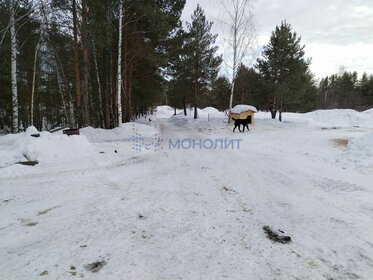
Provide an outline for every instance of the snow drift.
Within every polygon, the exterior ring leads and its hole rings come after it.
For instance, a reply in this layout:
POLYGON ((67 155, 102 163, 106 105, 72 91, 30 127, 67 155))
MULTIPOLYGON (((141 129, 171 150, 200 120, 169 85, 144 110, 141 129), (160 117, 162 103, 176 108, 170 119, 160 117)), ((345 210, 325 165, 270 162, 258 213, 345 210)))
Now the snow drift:
POLYGON ((353 139, 349 141, 348 146, 347 144, 346 158, 354 163, 355 165, 360 166, 366 167, 373 166, 373 133, 369 133, 362 136, 353 139))
POLYGON ((52 134, 48 132, 38 132, 35 127, 31 126, 24 132, 16 134, 11 134, 0 137, 0 167, 4 167, 21 161, 27 161, 50 162, 58 160, 71 159, 82 157, 92 154, 93 152, 92 146, 84 136, 68 136, 61 134, 52 134), (31 134, 35 134, 40 133, 40 138, 31 137, 31 134))
POLYGON ((158 118, 170 118, 174 113, 174 109, 172 107, 165 105, 163 106, 157 106, 154 115, 158 118))
POLYGON ((203 109, 203 112, 208 113, 214 114, 219 113, 219 110, 213 107, 207 107, 203 109))
POLYGON ((373 114, 371 118, 368 114, 367 116, 362 113, 349 109, 334 109, 332 110, 319 110, 304 114, 305 118, 311 121, 314 125, 329 126, 342 127, 363 126, 371 125, 373 114))
MULTIPOLYGON (((330 110, 317 110, 312 112, 306 113, 291 113, 287 112, 282 114, 284 122, 290 121, 303 122, 308 122, 310 125, 326 127, 360 127, 373 128, 373 109, 368 110, 363 112, 359 112, 351 109, 332 109, 330 110)), ((258 119, 267 119, 271 117, 270 112, 258 112, 255 117, 258 119)))
POLYGON ((119 127, 112 129, 98 129, 91 127, 87 127, 80 130, 83 135, 87 138, 89 142, 96 143, 102 142, 119 141, 130 141, 136 133, 141 133, 141 136, 146 137, 154 137, 155 134, 159 133, 158 129, 148 125, 137 123, 132 122, 130 123, 122 123, 119 127))

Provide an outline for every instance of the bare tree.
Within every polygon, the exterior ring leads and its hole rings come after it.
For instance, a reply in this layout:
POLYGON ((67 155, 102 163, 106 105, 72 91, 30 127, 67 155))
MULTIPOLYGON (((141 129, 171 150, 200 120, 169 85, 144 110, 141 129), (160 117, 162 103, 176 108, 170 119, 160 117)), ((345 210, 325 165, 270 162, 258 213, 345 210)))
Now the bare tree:
POLYGON ((11 47, 11 76, 12 98, 12 127, 13 133, 18 133, 18 103, 17 80, 17 51, 16 28, 16 10, 17 0, 12 0, 10 6, 10 25, 11 47))
POLYGON ((32 127, 34 124, 34 98, 35 94, 36 76, 36 72, 38 56, 39 51, 41 42, 41 36, 40 36, 36 46, 35 49, 34 55, 33 70, 32 88, 31 97, 30 116, 30 123, 32 127))
POLYGON ((98 89, 99 110, 99 115, 101 128, 105 128, 105 124, 103 110, 102 92, 101 85, 101 81, 99 73, 99 69, 97 59, 96 46, 94 38, 92 36, 92 47, 94 64, 96 77, 98 89))
POLYGON ((238 67, 244 60, 247 57, 255 35, 252 8, 252 0, 222 0, 222 5, 227 19, 221 21, 229 28, 230 34, 227 42, 233 53, 233 57, 232 61, 228 61, 225 57, 225 63, 232 72, 232 84, 229 105, 229 109, 232 108, 235 83, 235 79, 238 67))
POLYGON ((122 61, 122 35, 123 23, 122 25, 123 17, 123 1, 121 0, 119 6, 119 30, 118 51, 118 59, 117 80, 117 95, 118 121, 118 127, 122 122, 122 103, 121 99, 122 79, 121 63, 122 61))
POLYGON ((89 90, 89 68, 88 45, 88 7, 87 0, 82 0, 82 30, 81 34, 83 51, 82 49, 83 67, 83 81, 82 85, 83 93, 82 91, 83 111, 83 126, 87 126, 90 125, 89 99, 90 95, 89 90))
POLYGON ((78 36, 77 7, 76 0, 72 0, 73 22, 73 56, 74 60, 75 82, 76 104, 77 105, 78 115, 79 115, 81 108, 81 89, 80 70, 79 55, 78 36))

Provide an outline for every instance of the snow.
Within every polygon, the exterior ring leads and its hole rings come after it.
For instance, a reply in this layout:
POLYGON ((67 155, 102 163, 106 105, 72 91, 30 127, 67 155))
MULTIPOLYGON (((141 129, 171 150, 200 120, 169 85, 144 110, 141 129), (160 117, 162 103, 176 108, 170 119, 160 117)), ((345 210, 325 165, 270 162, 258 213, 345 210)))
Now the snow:
POLYGON ((206 113, 210 113, 214 114, 219 113, 219 110, 213 107, 207 107, 202 110, 206 113))
POLYGON ((362 114, 366 116, 367 117, 371 117, 369 118, 373 117, 373 108, 362 112, 362 114))
POLYGON ((109 130, 86 128, 81 130, 81 136, 68 136, 41 132, 41 138, 30 137, 36 130, 32 128, 16 135, 0 136, 0 218, 0 270, 2 279, 111 279, 370 279, 373 274, 373 236, 371 228, 373 220, 373 166, 372 157, 373 129, 367 121, 373 121, 373 116, 365 112, 356 114, 347 110, 318 112, 305 114, 285 113, 283 123, 270 119, 270 113, 258 112, 250 132, 232 133, 233 125, 227 123, 227 118, 210 120, 168 115, 169 108, 165 107, 151 115, 152 122, 140 117, 140 123, 123 124, 120 128, 109 130), (240 149, 178 149, 169 147, 169 141, 184 140, 240 140, 240 149), (146 138, 161 133, 164 149, 134 150, 131 138, 135 132, 146 138), (293 240, 287 244, 274 243, 265 236, 263 226, 282 231, 293 240), (41 162, 34 167, 11 164, 23 157, 24 152, 36 158, 41 162), (86 265, 102 260, 107 263, 97 272, 88 271, 86 265), (156 118, 160 111, 169 117, 156 118), (363 121, 356 127, 356 119, 363 121))
POLYGON ((82 128, 80 133, 87 137, 90 142, 101 142, 124 141, 128 141, 132 140, 133 134, 135 130, 141 132, 142 136, 147 137, 153 137, 157 133, 158 133, 157 129, 151 126, 143 124, 137 123, 122 123, 119 128, 109 129, 97 129, 90 127, 82 128))
POLYGON ((174 113, 174 109, 172 107, 164 105, 165 106, 157 106, 156 111, 155 109, 156 113, 155 116, 158 118, 167 118, 171 117, 174 113))
POLYGON ((371 119, 369 120, 360 113, 354 110, 345 109, 343 110, 339 110, 333 109, 335 110, 320 110, 312 112, 305 114, 306 118, 311 119, 314 124, 322 126, 323 125, 342 127, 359 126, 366 126, 373 125, 371 122, 371 119))
POLYGON ((79 137, 77 136, 73 136, 69 137, 61 134, 55 135, 48 132, 38 132, 35 127, 29 127, 26 131, 15 135, 11 134, 0 137, 0 167, 4 167, 18 162, 27 161, 36 161, 46 163, 53 162, 59 160, 69 160, 84 157, 93 153, 93 150, 91 145, 84 136, 79 137), (31 137, 31 134, 36 134, 40 134, 39 138, 31 137))
POLYGON ((373 166, 373 133, 368 133, 364 135, 350 140, 347 147, 346 156, 347 159, 353 161, 354 164, 360 166, 373 166))
MULTIPOLYGON (((362 112, 357 111, 349 109, 333 109, 329 110, 319 110, 307 113, 302 114, 296 113, 282 113, 283 119, 286 123, 288 121, 310 123, 308 124, 312 126, 329 127, 334 127, 338 128, 343 127, 358 127, 373 128, 373 109, 362 112)), ((271 113, 266 112, 258 112, 255 116, 256 119, 267 119, 271 113)))
POLYGON ((251 111, 256 113, 257 111, 258 110, 254 107, 253 106, 240 104, 235 106, 231 109, 231 113, 234 113, 239 114, 247 111, 251 111))

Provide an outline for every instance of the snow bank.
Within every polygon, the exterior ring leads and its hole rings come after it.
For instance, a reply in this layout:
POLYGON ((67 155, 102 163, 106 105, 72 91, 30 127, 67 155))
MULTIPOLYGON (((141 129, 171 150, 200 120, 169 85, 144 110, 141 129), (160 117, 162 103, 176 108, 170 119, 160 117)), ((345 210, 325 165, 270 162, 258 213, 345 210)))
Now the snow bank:
POLYGON ((328 126, 342 127, 361 126, 367 126, 371 125, 372 118, 354 110, 348 109, 335 109, 331 110, 319 110, 304 114, 304 117, 309 120, 315 125, 328 126))
POLYGON ((252 111, 256 113, 257 111, 258 110, 254 107, 253 106, 240 104, 235 106, 231 109, 231 113, 234 113, 239 114, 246 111, 252 111))
POLYGON ((347 159, 351 161, 358 166, 368 167, 369 166, 373 166, 373 133, 369 133, 360 137, 350 140, 348 144, 346 153, 345 154, 347 159))
POLYGON ((26 132, 15 134, 11 134, 4 136, 0 136, 0 167, 4 167, 21 161, 34 160, 41 162, 50 162, 58 160, 71 159, 80 157, 84 157, 93 153, 92 146, 84 136, 68 136, 60 134, 52 134, 48 132, 40 132, 40 138, 31 137, 31 134, 39 133, 35 127, 29 127, 26 132))
POLYGON ((174 113, 174 109, 172 107, 165 105, 163 106, 157 106, 155 111, 155 116, 158 118, 170 118, 174 113))
POLYGON ((148 125, 137 123, 132 122, 128 123, 122 123, 119 128, 109 129, 99 129, 88 127, 81 129, 81 134, 85 135, 89 142, 96 143, 100 142, 123 141, 130 141, 134 135, 139 133, 144 137, 152 137, 159 132, 158 129, 148 125))
MULTIPOLYGON (((330 127, 354 127, 352 126, 369 128, 373 127, 373 109, 368 110, 363 112, 359 112, 354 110, 348 109, 332 109, 330 110, 319 110, 307 113, 283 113, 283 119, 285 122, 289 121, 302 122, 306 122, 312 125, 330 127)), ((258 112, 255 116, 256 119, 266 119, 271 118, 270 112, 258 112)), ((278 118, 278 113, 275 117, 278 118)))
POLYGON ((362 112, 363 115, 367 117, 369 117, 373 119, 373 108, 362 112))
MULTIPOLYGON (((174 115, 174 108, 164 105, 162 106, 157 106, 154 115, 157 118, 169 118, 173 117, 180 118, 185 118, 189 119, 194 117, 194 108, 187 108, 186 113, 187 111, 187 116, 184 115, 184 110, 182 109, 177 109, 176 111, 176 115, 174 115)), ((224 118, 225 116, 224 112, 221 112, 217 109, 213 107, 207 107, 203 109, 197 108, 198 119, 205 119, 207 120, 213 118, 224 118)))
POLYGON ((219 110, 213 107, 207 107, 203 109, 203 112, 207 113, 216 114, 214 113, 219 113, 219 110))

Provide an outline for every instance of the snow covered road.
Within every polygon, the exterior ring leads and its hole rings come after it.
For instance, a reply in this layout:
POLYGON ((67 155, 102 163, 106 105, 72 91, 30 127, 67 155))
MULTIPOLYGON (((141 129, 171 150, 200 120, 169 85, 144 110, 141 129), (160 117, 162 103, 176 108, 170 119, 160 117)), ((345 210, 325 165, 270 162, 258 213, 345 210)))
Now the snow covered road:
POLYGON ((351 127, 340 129, 324 129, 297 122, 278 124, 270 120, 258 120, 251 132, 232 134, 231 127, 224 123, 196 121, 173 118, 156 120, 163 129, 163 150, 136 152, 132 150, 131 143, 111 140, 93 142, 93 153, 72 161, 57 161, 52 164, 39 164, 34 167, 14 165, 0 169, 0 279, 236 279, 373 279, 373 172, 371 167, 357 167, 341 156, 345 147, 338 145, 338 139, 353 138, 373 131, 351 127), (168 140, 187 139, 240 139, 240 149, 170 149, 168 140), (291 242, 287 244, 276 243, 268 239, 263 230, 264 225, 291 237, 291 242))

